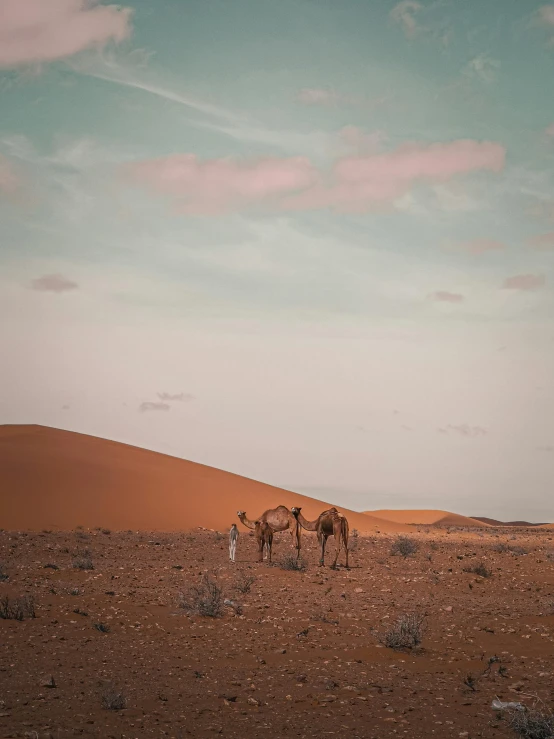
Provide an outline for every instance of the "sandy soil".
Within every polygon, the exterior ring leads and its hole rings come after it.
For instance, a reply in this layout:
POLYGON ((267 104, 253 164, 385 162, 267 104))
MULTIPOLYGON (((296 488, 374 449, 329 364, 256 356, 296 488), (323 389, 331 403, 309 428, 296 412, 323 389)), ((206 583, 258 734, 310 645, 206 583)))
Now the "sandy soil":
MULTIPOLYGON (((330 504, 207 466, 112 441, 66 431, 37 426, 7 426, 0 426, 0 526, 10 530, 72 529, 78 526, 93 527, 100 526, 118 530, 181 531, 201 526, 212 529, 228 528, 236 518, 237 509, 245 510, 250 519, 277 505, 298 506, 310 521, 330 504)), ((406 526, 385 521, 341 508, 348 517, 351 527, 366 532, 407 530, 406 526)))
MULTIPOLYGON (((494 696, 531 705, 535 695, 552 704, 554 685, 554 544, 552 531, 482 529, 477 533, 428 529, 413 532, 421 548, 407 559, 390 555, 392 536, 355 537, 350 571, 318 568, 313 534, 303 534, 307 572, 291 572, 256 562, 255 541, 243 528, 235 565, 228 561, 227 539, 206 531, 177 534, 87 531, 28 533, 0 532, 0 561, 8 578, 0 583, 0 597, 33 594, 37 618, 0 621, 0 737, 64 738, 76 736, 105 738, 186 737, 317 737, 333 735, 379 739, 390 737, 513 737, 507 723, 489 708, 494 696), (207 573, 217 581, 228 598, 243 605, 242 616, 226 605, 222 618, 190 616, 176 604, 207 573), (425 614, 426 629, 421 648, 403 653, 381 646, 378 635, 406 612, 425 614), (108 684, 126 696, 126 707, 119 711, 101 707, 108 684), (249 594, 236 591, 239 576, 255 576, 249 594), (490 578, 463 571, 482 562, 491 570, 490 578), (95 569, 82 571, 73 566, 77 558, 90 556, 95 569), (110 630, 103 634, 94 624, 105 624, 110 630), (514 550, 500 551, 502 542, 514 550), (464 683, 471 674, 473 689, 464 683)), ((291 551, 290 536, 276 535, 275 561, 291 551)))

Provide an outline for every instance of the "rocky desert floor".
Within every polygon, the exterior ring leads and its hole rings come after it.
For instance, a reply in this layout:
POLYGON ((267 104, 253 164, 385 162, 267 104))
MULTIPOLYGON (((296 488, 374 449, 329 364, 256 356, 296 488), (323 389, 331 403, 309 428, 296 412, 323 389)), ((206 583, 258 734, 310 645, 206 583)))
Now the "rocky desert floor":
POLYGON ((236 563, 229 563, 227 535, 203 530, 179 534, 95 531, 25 533, 0 531, 0 611, 24 619, 0 618, 0 737, 63 738, 77 736, 107 738, 180 737, 310 737, 341 736, 383 739, 390 737, 515 737, 507 715, 490 709, 494 698, 551 708, 554 697, 554 531, 535 529, 490 529, 463 531, 413 527, 418 550, 408 557, 390 554, 395 538, 385 534, 352 537, 351 570, 320 568, 314 535, 302 534, 305 571, 282 570, 278 562, 293 551, 288 534, 275 536, 274 565, 258 564, 255 539, 242 529, 236 563), (423 639, 414 649, 396 650, 383 645, 384 635, 407 613, 423 619, 423 639), (182 607, 184 602, 194 605, 194 592, 206 577, 222 589, 222 616, 202 616, 182 607), (24 597, 21 614, 12 611, 19 598, 24 597))

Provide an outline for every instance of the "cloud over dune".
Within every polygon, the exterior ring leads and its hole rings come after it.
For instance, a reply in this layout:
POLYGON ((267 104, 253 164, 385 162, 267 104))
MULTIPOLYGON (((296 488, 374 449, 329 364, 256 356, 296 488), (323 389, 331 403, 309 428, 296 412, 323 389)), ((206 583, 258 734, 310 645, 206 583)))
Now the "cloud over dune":
POLYGON ((464 302, 464 296, 460 294, 446 291, 437 291, 432 293, 429 297, 436 302, 459 303, 464 302))
POLYGON ((504 167, 505 151, 499 143, 458 140, 452 142, 428 144, 405 144, 389 151, 340 158, 330 172, 319 171, 306 157, 272 158, 253 160, 215 159, 202 161, 193 154, 178 154, 124 165, 128 180, 173 198, 178 211, 185 214, 204 215, 233 211, 260 205, 276 210, 302 211, 327 208, 342 213, 364 213, 384 204, 391 204, 418 184, 444 183, 458 176, 478 171, 498 172, 504 167))
POLYGON ((32 289, 37 291, 61 293, 73 290, 78 288, 78 284, 66 277, 60 274, 50 274, 34 279, 31 284, 32 289))
POLYGON ((540 234, 536 236, 530 238, 527 243, 529 247, 538 251, 543 251, 554 250, 554 232, 547 232, 549 233, 540 234))
POLYGON ((546 279, 544 275, 524 274, 523 274, 510 277, 505 280, 502 286, 505 289, 525 291, 532 291, 544 287, 546 283, 546 279))
POLYGON ((111 41, 120 42, 130 35, 131 9, 113 5, 102 5, 93 0, 3 0, 0 4, 0 68, 4 68, 34 63, 47 62, 68 57, 89 48, 101 48, 111 41))

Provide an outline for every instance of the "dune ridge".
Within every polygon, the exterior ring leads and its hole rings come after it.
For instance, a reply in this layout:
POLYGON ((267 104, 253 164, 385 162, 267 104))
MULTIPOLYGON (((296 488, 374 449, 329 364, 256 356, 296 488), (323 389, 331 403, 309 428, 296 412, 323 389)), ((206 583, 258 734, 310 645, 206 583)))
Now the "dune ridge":
POLYGON ((447 511, 430 509, 394 510, 382 509, 363 512, 369 515, 396 523, 422 525, 449 526, 484 528, 490 525, 483 521, 447 511))
MULTIPOLYGON (((0 425, 0 527, 10 530, 66 530, 81 526, 85 528, 105 527, 115 530, 179 531, 200 527, 224 530, 237 520, 236 511, 243 508, 251 519, 276 505, 300 506, 308 519, 314 518, 331 504, 211 467, 141 448, 88 435, 42 426, 0 425)), ((398 532, 411 530, 408 526, 359 513, 337 506, 349 518, 350 528, 363 532, 398 532)))

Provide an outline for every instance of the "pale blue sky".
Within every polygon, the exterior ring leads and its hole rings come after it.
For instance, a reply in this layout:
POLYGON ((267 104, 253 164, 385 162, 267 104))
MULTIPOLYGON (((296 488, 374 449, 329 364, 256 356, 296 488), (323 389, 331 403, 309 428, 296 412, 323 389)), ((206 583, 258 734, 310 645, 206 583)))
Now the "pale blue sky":
POLYGON ((554 69, 554 4, 500 0, 422 1, 239 0, 235 1, 142 0, 85 11, 78 0, 52 0, 50 14, 38 14, 36 0, 6 0, 7 15, 0 33, 0 309, 8 318, 0 329, 6 375, 0 391, 0 418, 11 423, 42 423, 147 446, 358 508, 441 507, 476 515, 554 519, 550 488, 554 466, 554 118, 551 85, 554 69))

